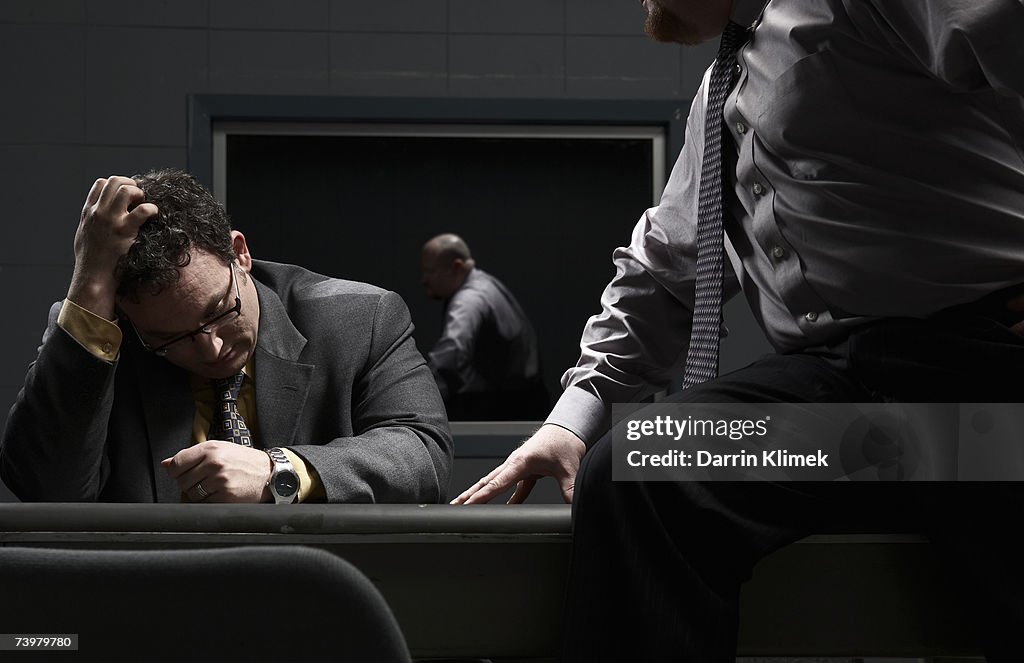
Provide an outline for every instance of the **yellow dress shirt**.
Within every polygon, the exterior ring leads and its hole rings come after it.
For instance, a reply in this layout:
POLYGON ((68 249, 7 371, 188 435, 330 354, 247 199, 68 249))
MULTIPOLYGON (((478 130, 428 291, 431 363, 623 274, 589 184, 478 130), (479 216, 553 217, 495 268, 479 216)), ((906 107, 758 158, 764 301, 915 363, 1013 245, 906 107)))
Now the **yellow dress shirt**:
MULTIPOLYGON (((101 360, 112 362, 116 359, 123 339, 121 330, 115 323, 93 313, 69 300, 65 299, 58 317, 58 324, 89 352, 101 360)), ((206 441, 216 399, 209 380, 190 373, 190 382, 195 404, 192 441, 195 445, 206 441)), ((325 491, 317 473, 307 462, 288 448, 282 448, 299 477, 299 502, 325 500, 325 491)), ((242 386, 237 403, 239 411, 255 440, 260 440, 256 408, 254 363, 251 357, 243 369, 247 377, 242 386)), ((263 448, 271 448, 274 444, 263 444, 263 448)))

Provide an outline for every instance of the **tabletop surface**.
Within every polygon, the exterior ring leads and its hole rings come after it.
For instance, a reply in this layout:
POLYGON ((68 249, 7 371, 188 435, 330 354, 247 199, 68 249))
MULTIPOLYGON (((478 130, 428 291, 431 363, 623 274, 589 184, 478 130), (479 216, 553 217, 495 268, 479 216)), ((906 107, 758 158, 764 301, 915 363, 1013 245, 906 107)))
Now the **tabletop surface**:
POLYGON ((135 531, 158 532, 254 532, 300 534, 341 533, 352 534, 457 533, 480 534, 570 534, 570 505, 485 505, 463 506, 441 505, 302 504, 298 505, 250 504, 110 504, 80 503, 33 503, 29 504, 0 504, 0 532, 116 532, 135 531))

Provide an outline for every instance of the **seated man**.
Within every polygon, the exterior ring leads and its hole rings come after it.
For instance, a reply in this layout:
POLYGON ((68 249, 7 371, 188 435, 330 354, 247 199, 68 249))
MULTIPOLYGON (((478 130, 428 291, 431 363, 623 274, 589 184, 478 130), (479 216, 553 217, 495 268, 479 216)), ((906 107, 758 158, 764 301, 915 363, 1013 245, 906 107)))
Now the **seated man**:
POLYGON ((421 255, 422 281, 427 297, 444 301, 444 329, 427 358, 447 407, 449 417, 454 420, 494 420, 543 419, 550 405, 549 396, 544 385, 536 333, 518 301, 502 282, 477 267, 467 244, 457 235, 446 233, 434 237, 424 245, 421 255))
MULTIPOLYGON (((818 0, 644 0, 647 33, 659 40, 692 44, 722 35, 718 55, 693 100, 683 146, 658 206, 640 215, 629 245, 614 251, 615 275, 583 333, 580 361, 563 375, 564 392, 541 429, 455 502, 486 502, 515 484, 511 503, 524 501, 539 476, 553 476, 573 508, 573 554, 567 586, 563 661, 735 661, 741 586, 763 556, 810 533, 865 526, 923 532, 933 541, 950 586, 962 588, 988 662, 1022 660, 1016 634, 1024 624, 1024 575, 1014 534, 1024 501, 1021 481, 878 483, 855 481, 626 481, 617 479, 612 405, 637 401, 680 382, 684 388, 666 399, 684 413, 706 403, 1024 403, 1024 233, 1024 41, 1024 3, 1010 0, 933 0, 926 2, 818 0), (777 352, 731 373, 718 376, 722 302, 741 291, 777 352)), ((1019 436, 999 435, 999 443, 1019 447, 1019 436)))
POLYGON ((369 285, 330 278, 294 266, 253 260, 243 234, 231 228, 226 212, 195 179, 180 171, 157 171, 135 178, 97 179, 88 195, 75 238, 75 268, 66 300, 53 306, 42 344, 8 420, 0 446, 0 477, 22 501, 194 502, 437 502, 445 498, 452 460, 452 443, 439 394, 413 339, 410 315, 398 295, 369 285))

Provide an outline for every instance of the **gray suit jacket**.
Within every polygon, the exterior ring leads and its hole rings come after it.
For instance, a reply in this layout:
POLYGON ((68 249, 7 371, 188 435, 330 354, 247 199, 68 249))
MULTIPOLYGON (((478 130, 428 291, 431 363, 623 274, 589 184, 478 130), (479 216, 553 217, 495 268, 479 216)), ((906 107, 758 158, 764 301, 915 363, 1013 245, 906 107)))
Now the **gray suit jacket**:
MULTIPOLYGON (((260 304, 260 325, 255 355, 255 383, 260 447, 287 446, 311 464, 321 476, 329 502, 442 502, 446 497, 454 449, 439 393, 411 335, 413 328, 407 307, 398 295, 366 284, 328 278, 295 266, 255 261, 253 271, 260 304)), ((179 502, 180 489, 158 463, 191 444, 194 403, 187 372, 144 350, 132 332, 125 333, 119 358, 112 364, 96 358, 56 324, 60 303, 53 306, 43 341, 9 417, 0 447, 0 477, 21 500, 33 501, 179 502)))

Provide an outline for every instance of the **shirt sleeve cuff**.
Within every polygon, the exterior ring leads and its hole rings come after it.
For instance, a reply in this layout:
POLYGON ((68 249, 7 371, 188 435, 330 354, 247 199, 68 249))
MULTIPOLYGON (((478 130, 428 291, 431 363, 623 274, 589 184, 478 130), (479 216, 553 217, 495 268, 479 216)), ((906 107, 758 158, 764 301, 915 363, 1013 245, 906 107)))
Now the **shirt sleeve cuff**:
POLYGON ((76 304, 69 299, 65 299, 58 317, 58 325, 62 328, 89 352, 99 359, 112 362, 116 359, 123 338, 121 330, 118 325, 76 304))
POLYGON ((298 502, 314 501, 325 501, 326 497, 324 488, 316 470, 300 456, 286 448, 282 448, 283 453, 287 456, 299 478, 299 489, 298 502))
POLYGON ((609 409, 598 397, 587 391, 575 386, 569 386, 563 393, 546 419, 544 424, 554 424, 566 429, 581 438, 589 449, 610 427, 610 418, 609 409))

